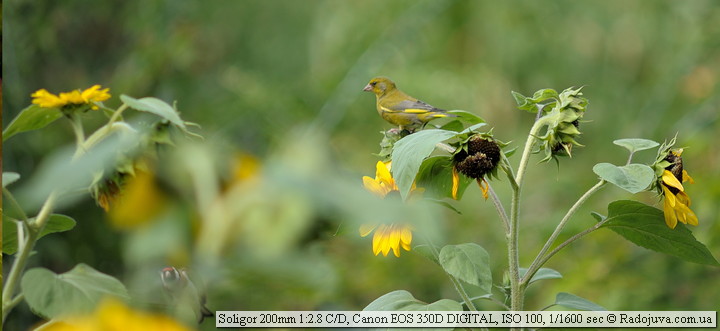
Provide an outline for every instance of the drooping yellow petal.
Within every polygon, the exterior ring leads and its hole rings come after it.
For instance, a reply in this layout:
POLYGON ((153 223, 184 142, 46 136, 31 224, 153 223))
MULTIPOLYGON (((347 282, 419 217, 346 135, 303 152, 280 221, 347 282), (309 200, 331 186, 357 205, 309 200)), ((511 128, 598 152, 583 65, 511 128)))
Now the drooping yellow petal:
POLYGON ((373 238, 373 253, 374 255, 378 255, 382 249, 381 245, 382 243, 383 236, 386 225, 380 225, 375 231, 373 238))
POLYGON ((359 233, 361 237, 364 237, 370 234, 377 226, 377 224, 362 224, 359 229, 359 233))
POLYGON ((456 168, 454 166, 452 169, 452 189, 451 191, 452 199, 457 200, 457 195, 459 187, 459 174, 456 168))
POLYGON ((383 197, 387 194, 387 190, 382 187, 381 184, 372 178, 367 176, 365 176, 361 179, 363 179, 363 184, 366 189, 371 192, 381 197, 383 197))
POLYGON ((694 184, 695 183, 693 178, 688 174, 686 170, 683 170, 682 177, 683 177, 682 182, 688 182, 692 184, 694 184))
POLYGON ((664 216, 666 224, 669 228, 673 229, 676 227, 677 223, 677 219, 675 211, 672 205, 671 206, 669 200, 666 195, 666 197, 664 200, 664 209, 663 207, 664 216))
POLYGON ((390 229, 389 238, 389 244, 390 248, 394 251, 395 256, 398 257, 400 256, 400 244, 401 230, 396 225, 392 225, 390 229))
POLYGON ((662 176, 662 181, 667 185, 675 188, 681 191, 685 191, 683 186, 680 182, 670 171, 666 170, 664 170, 662 176))
POLYGON ((381 244, 381 249, 383 256, 387 256, 391 248, 390 243, 390 229, 391 228, 387 227, 383 230, 380 246, 381 244))
POLYGON ((489 197, 488 193, 489 189, 489 184, 483 177, 482 179, 478 179, 477 182, 481 190, 483 196, 486 201, 489 197), (482 184, 484 183, 485 185, 482 184))
POLYGON ((668 204, 672 207, 675 207, 676 203, 676 198, 674 194, 672 194, 672 193, 667 186, 663 185, 662 186, 662 187, 665 198, 666 203, 670 203, 668 204))

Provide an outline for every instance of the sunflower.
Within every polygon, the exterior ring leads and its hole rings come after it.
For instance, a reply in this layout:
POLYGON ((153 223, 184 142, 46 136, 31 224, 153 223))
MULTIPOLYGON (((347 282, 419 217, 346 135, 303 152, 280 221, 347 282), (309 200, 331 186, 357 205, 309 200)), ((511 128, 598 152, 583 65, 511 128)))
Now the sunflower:
MULTIPOLYGON (((401 248, 410 252, 412 239, 412 228, 409 224, 403 223, 394 223, 390 224, 367 224, 360 227, 359 232, 363 238, 374 232, 373 239, 373 252, 375 256, 381 253, 385 256, 392 250, 395 256, 400 257, 401 248)), ((390 193, 399 191, 394 179, 390 172, 391 166, 391 162, 385 162, 378 161, 376 168, 376 177, 372 178, 368 176, 363 176, 363 184, 366 189, 384 199, 390 193)), ((411 191, 421 192, 413 184, 411 191)))
POLYGON ((45 89, 41 89, 33 93, 31 96, 33 98, 32 103, 44 108, 61 108, 65 106, 72 105, 76 106, 83 105, 90 105, 93 110, 99 109, 99 107, 96 103, 104 101, 110 98, 109 88, 101 89, 101 85, 95 85, 82 91, 78 90, 67 92, 63 92, 58 95, 52 94, 45 89))
POLYGON ((667 155, 663 160, 671 164, 664 168, 660 177, 660 185, 664 199, 664 215, 667 226, 674 229, 679 221, 685 224, 698 225, 698 219, 694 212, 690 209, 691 201, 690 197, 688 196, 682 183, 688 182, 693 184, 694 181, 683 167, 681 155, 683 151, 682 149, 676 149, 674 150, 668 150, 667 155))

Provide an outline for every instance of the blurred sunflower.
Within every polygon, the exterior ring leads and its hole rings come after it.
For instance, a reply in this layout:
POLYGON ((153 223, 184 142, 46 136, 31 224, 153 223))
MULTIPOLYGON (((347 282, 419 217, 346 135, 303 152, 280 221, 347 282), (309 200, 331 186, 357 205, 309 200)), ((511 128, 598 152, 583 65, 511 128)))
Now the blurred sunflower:
POLYGON ((99 306, 95 312, 89 315, 75 316, 52 322, 44 326, 42 330, 51 331, 128 331, 153 330, 180 331, 189 331, 190 329, 176 321, 164 315, 155 315, 133 310, 119 301, 105 299, 99 306))
POLYGON ((82 91, 78 90, 74 90, 69 92, 63 92, 58 95, 52 94, 45 89, 41 89, 33 93, 31 96, 33 98, 32 103, 44 108, 60 108, 69 105, 90 105, 93 110, 99 109, 99 106, 95 103, 104 101, 110 98, 109 88, 101 89, 101 85, 95 85, 82 91))
MULTIPOLYGON (((359 232, 362 237, 367 236, 374 231, 373 240, 373 254, 377 255, 381 253, 386 257, 391 249, 395 256, 399 257, 402 249, 410 252, 412 239, 412 228, 409 224, 403 223, 395 223, 391 224, 367 224, 360 227, 359 232)), ((390 172, 391 166, 391 162, 384 162, 378 161, 376 165, 376 177, 372 178, 368 176, 363 177, 364 188, 382 198, 393 192, 399 192, 398 188, 390 172)), ((422 189, 417 189, 413 183, 411 192, 421 193, 422 189)))

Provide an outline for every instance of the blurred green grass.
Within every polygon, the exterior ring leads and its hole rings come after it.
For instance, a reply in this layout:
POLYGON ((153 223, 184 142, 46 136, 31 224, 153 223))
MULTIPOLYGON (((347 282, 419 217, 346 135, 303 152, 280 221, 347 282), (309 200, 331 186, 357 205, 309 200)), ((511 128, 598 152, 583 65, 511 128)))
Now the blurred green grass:
MULTIPOLYGON (((230 141, 235 148, 264 157, 296 138, 294 128, 309 124, 330 137, 321 149, 328 151, 341 171, 358 177, 373 174, 381 131, 390 127, 375 113, 373 96, 360 91, 371 76, 391 76, 403 90, 440 108, 469 110, 487 119, 499 139, 521 145, 533 116, 515 110, 510 90, 528 94, 538 89, 586 85, 583 91, 590 102, 580 142, 585 145, 559 165, 531 163, 524 192, 521 263, 527 266, 566 209, 596 180, 591 168, 597 162, 624 163, 626 154, 611 141, 619 138, 640 137, 662 141, 678 133, 678 145, 688 147, 683 155, 686 167, 697 183, 687 188, 701 224, 692 231, 720 257, 720 160, 718 112, 720 105, 720 5, 715 1, 434 1, 247 1, 212 3, 131 1, 99 3, 74 1, 13 1, 3 4, 3 119, 6 124, 30 102, 29 94, 42 87, 57 92, 99 84, 110 87, 114 97, 107 103, 119 105, 118 95, 156 96, 170 102, 176 100, 184 118, 202 125, 202 132, 207 138, 230 141)), ((535 309, 551 303, 557 291, 573 292, 614 310, 710 310, 720 304, 720 270, 683 262, 636 247, 607 231, 600 231, 571 246, 548 264, 566 277, 532 286, 526 308, 535 309)), ((300 305, 307 287, 276 283, 274 278, 244 276, 222 284, 222 289, 242 296, 216 294, 215 308, 264 310, 279 309, 359 309, 378 296, 395 289, 407 289, 426 302, 456 295, 442 274, 416 254, 404 254, 401 259, 372 257, 369 240, 355 241, 355 230, 346 228, 337 236, 327 236, 318 244, 336 276, 327 290, 300 305), (263 285, 267 294, 252 290, 263 285)), ((100 209, 88 200, 65 212, 84 222, 75 231, 41 242, 34 263, 62 271, 81 261, 111 274, 122 275, 125 271, 118 236, 103 223, 100 209)), ((495 279, 501 279, 506 263, 502 230, 493 209, 472 186, 459 206, 464 215, 446 214, 442 225, 449 243, 476 241, 490 251, 495 279)), ((41 134, 26 133, 12 138, 2 146, 4 170, 30 177, 45 154, 72 142, 72 132, 66 123, 57 123, 41 134)), ((607 203, 630 195, 609 186, 582 208, 564 234, 572 234, 593 224, 589 211, 605 212, 607 203)), ((7 329, 25 328, 32 319, 28 312, 16 311, 26 319, 7 329)), ((504 181, 492 183, 501 196, 509 196, 504 181)), ((650 193, 638 195, 644 202, 659 205, 650 193)), ((646 151, 637 156, 649 162, 655 155, 646 151)))

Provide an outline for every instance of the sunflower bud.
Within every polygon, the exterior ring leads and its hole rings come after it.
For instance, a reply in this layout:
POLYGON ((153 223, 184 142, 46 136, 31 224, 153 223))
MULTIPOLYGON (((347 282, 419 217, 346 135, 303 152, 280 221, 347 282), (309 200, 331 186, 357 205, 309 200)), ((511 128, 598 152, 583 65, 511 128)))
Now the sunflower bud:
POLYGON ((587 99, 582 97, 581 88, 568 88, 559 94, 551 89, 540 90, 531 98, 523 96, 517 92, 513 94, 517 101, 520 109, 536 112, 541 109, 543 115, 537 122, 546 127, 545 133, 536 137, 541 141, 540 148, 545 154, 545 158, 541 161, 547 161, 558 156, 571 156, 572 146, 583 146, 575 140, 580 136, 579 124, 582 119, 588 103, 587 99))

